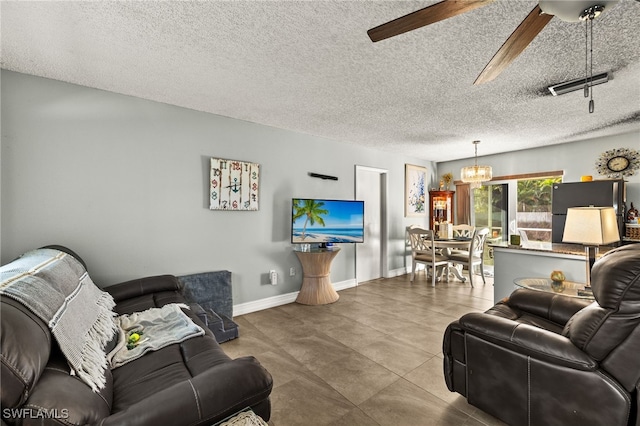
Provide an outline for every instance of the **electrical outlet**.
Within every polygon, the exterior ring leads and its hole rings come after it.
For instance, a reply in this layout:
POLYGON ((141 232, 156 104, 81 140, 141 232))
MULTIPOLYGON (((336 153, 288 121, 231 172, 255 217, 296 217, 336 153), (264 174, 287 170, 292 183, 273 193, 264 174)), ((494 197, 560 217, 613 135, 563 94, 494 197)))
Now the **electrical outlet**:
POLYGON ((277 273, 275 270, 270 270, 269 275, 270 277, 270 281, 271 285, 277 285, 278 278, 277 273))
POLYGON ((291 267, 290 270, 290 276, 295 276, 296 274, 296 269, 293 267, 291 267))

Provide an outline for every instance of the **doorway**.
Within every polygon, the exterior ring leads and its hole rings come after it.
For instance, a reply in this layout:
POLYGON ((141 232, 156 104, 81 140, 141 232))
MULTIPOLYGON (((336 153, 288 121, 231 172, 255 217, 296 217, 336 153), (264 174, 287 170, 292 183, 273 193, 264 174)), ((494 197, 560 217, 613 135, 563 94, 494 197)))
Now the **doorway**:
MULTIPOLYGON (((489 183, 472 190, 472 218, 471 223, 477 228, 488 228, 490 232, 485 244, 498 243, 506 239, 508 233, 507 224, 508 226, 509 187, 507 184, 495 183, 489 183)), ((494 263, 493 258, 493 249, 484 249, 484 255, 485 274, 491 274, 492 268, 494 263)))
POLYGON ((489 183, 473 190, 473 201, 472 224, 478 228, 487 227, 490 231, 488 238, 495 241, 495 242, 505 240, 508 233, 507 226, 508 222, 509 188, 507 184, 495 184, 489 183))
POLYGON ((388 272, 387 260, 387 242, 388 238, 386 218, 387 186, 387 170, 363 166, 356 166, 355 173, 355 199, 365 201, 365 224, 364 243, 356 245, 356 283, 372 280, 386 276, 388 272))

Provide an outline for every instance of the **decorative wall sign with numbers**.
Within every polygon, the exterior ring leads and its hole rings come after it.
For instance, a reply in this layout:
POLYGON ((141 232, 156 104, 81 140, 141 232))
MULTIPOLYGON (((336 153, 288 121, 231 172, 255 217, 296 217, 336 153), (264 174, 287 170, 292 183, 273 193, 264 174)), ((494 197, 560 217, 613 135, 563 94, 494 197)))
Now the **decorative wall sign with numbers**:
POLYGON ((254 211, 258 210, 258 198, 260 165, 256 163, 251 163, 233 160, 211 158, 210 187, 210 210, 217 210, 248 211, 254 211))

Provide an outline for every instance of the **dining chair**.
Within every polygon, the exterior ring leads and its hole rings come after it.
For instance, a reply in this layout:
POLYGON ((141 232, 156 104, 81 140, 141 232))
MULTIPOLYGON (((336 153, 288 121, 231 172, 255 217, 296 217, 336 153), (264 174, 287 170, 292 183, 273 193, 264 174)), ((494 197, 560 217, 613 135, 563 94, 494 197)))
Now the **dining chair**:
POLYGON ((419 228, 421 228, 421 225, 413 224, 406 226, 405 242, 405 247, 409 249, 411 249, 411 241, 410 237, 409 232, 410 229, 419 228))
POLYGON ((476 229, 475 226, 470 225, 466 224, 461 224, 457 225, 453 225, 453 234, 454 238, 457 237, 461 237, 472 238, 473 234, 476 229))
POLYGON ((427 272, 429 267, 431 268, 432 286, 435 286, 437 271, 437 267, 446 267, 449 261, 447 257, 442 255, 436 250, 434 250, 434 231, 416 227, 410 227, 408 232, 411 245, 412 263, 410 281, 413 282, 417 265, 419 263, 424 264, 427 272))
MULTIPOLYGON (((476 226, 465 224, 453 225, 453 238, 467 238, 472 239, 476 230, 476 226)), ((461 253, 466 254, 469 252, 465 250, 455 249, 451 249, 449 253, 456 253, 460 254, 461 253)))
POLYGON ((483 255, 485 242, 489 232, 489 228, 482 228, 475 231, 468 251, 458 251, 450 253, 448 257, 448 261, 455 266, 458 265, 467 266, 469 272, 469 276, 471 287, 473 287, 474 267, 479 265, 483 283, 486 283, 484 272, 484 260, 483 255))

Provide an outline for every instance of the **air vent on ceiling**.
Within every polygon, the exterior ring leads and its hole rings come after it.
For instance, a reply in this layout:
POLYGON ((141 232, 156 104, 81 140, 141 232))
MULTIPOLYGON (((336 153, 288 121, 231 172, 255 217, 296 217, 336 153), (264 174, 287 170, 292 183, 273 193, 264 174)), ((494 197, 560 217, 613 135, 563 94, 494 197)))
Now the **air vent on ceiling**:
POLYGON ((594 86, 608 82, 609 78, 609 74, 607 72, 599 74, 593 76, 592 79, 588 79, 582 78, 550 86, 548 88, 552 95, 556 96, 568 93, 573 91, 580 90, 584 90, 585 83, 590 84, 590 86, 594 86))

